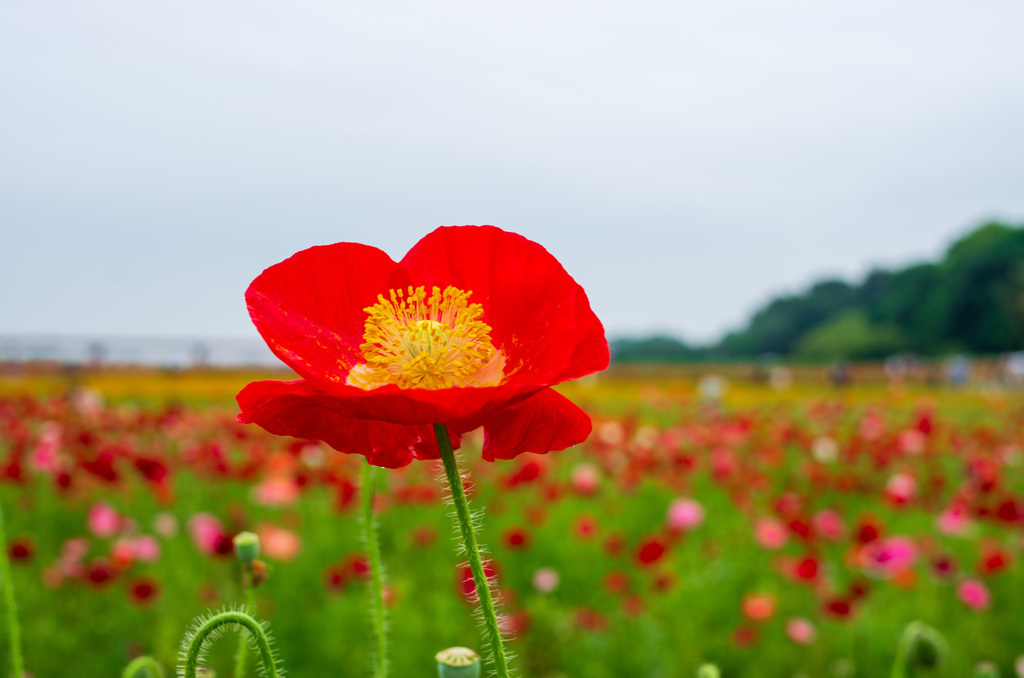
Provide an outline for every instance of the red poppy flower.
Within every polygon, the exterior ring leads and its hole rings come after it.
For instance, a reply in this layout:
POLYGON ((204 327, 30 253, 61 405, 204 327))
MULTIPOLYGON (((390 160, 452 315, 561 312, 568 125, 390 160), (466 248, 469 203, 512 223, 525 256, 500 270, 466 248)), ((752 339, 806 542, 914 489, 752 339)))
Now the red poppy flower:
POLYGON ((12 540, 8 546, 8 557, 14 562, 31 560, 36 550, 35 541, 28 537, 19 537, 12 540))
POLYGON ((524 529, 517 527, 512 527, 505 531, 503 535, 503 541, 506 547, 513 550, 528 549, 532 540, 529 533, 524 529))
POLYGON ((635 555, 636 562, 642 566, 653 564, 662 558, 666 551, 666 545, 657 537, 652 537, 647 539, 639 545, 635 555))
POLYGON ((137 605, 145 607, 155 602, 160 597, 160 585, 156 580, 149 577, 143 577, 136 580, 129 585, 128 592, 130 600, 137 605))
POLYGON ((584 441, 592 428, 589 417, 550 386, 604 369, 610 360, 603 327, 592 311, 584 291, 545 249, 521 236, 489 226, 441 227, 420 240, 399 263, 373 247, 348 242, 311 248, 265 270, 247 289, 246 298, 251 318, 272 351, 303 378, 293 382, 265 381, 250 383, 238 396, 241 423, 256 423, 274 434, 321 440, 341 452, 364 454, 372 464, 392 468, 441 456, 431 425, 446 424, 454 447, 464 432, 484 426, 484 459, 510 459, 521 453, 560 450, 584 441))
MULTIPOLYGON (((474 601, 477 597, 477 591, 473 577, 472 571, 468 563, 463 563, 456 569, 456 583, 457 589, 467 601, 474 601)), ((493 585, 499 576, 499 571, 497 565, 492 561, 484 561, 483 565, 484 573, 487 578, 493 585)))

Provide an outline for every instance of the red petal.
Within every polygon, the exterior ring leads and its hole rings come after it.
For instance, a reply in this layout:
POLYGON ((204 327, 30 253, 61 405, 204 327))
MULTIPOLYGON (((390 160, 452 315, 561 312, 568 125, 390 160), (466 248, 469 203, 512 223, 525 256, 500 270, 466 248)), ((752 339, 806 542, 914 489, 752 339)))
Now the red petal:
POLYGON ((576 329, 578 340, 566 369, 556 378, 556 383, 574 379, 601 371, 608 367, 610 360, 610 352, 603 326, 592 310, 585 292, 579 287, 576 300, 576 329))
POLYGON ((390 289, 408 287, 409 280, 401 266, 379 249, 355 243, 339 243, 305 250, 267 269, 251 283, 245 295, 251 317, 261 335, 274 353, 300 375, 331 388, 331 384, 343 383, 351 367, 363 361, 361 351, 367 307, 375 303, 379 294, 387 294, 390 289))
MULTIPOLYGON (((483 449, 483 459, 490 461, 497 459, 511 459, 524 452, 543 453, 564 449, 583 442, 589 435, 592 429, 590 417, 568 399, 549 388, 517 404, 502 409, 483 421, 485 439, 483 449)), ((464 432, 465 427, 455 426, 458 431, 464 432)))
MULTIPOLYGON (((250 383, 236 396, 242 412, 238 416, 240 423, 256 423, 270 433, 308 439, 321 440, 340 452, 364 455, 371 464, 388 468, 397 468, 408 464, 414 459, 439 459, 440 453, 432 425, 405 425, 351 417, 339 410, 340 399, 323 392, 307 381, 299 380, 293 382, 263 381, 250 383)), ((454 449, 459 448, 460 436, 449 433, 454 449)))
POLYGON ((585 293, 555 258, 540 245, 521 236, 490 226, 441 227, 421 239, 401 261, 416 285, 445 287, 449 285, 472 292, 471 301, 481 303, 484 309, 484 319, 492 328, 492 341, 506 353, 508 384, 549 384, 602 369, 608 365, 607 344, 601 324, 590 308, 585 293))

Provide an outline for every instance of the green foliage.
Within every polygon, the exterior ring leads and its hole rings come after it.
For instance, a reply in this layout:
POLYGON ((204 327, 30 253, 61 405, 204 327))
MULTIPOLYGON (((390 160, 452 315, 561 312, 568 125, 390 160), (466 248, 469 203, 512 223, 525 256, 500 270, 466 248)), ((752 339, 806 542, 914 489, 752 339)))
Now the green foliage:
POLYGON ((765 354, 796 355, 819 359, 847 358, 852 359, 878 358, 892 352, 906 350, 933 356, 954 352, 989 354, 1024 349, 1024 228, 997 223, 986 223, 953 243, 939 262, 916 264, 899 270, 874 270, 857 286, 836 279, 816 283, 804 293, 776 298, 754 314, 745 328, 724 337, 715 347, 691 347, 669 337, 613 341, 612 356, 618 362, 683 362, 710 359, 750 358, 765 354))
POLYGON ((840 359, 865 359, 880 358, 903 349, 906 344, 901 332, 896 326, 872 324, 864 310, 856 309, 847 312, 813 329, 802 337, 797 346, 797 353, 802 356, 829 360, 840 359))
POLYGON ((704 355, 702 351, 691 347, 679 340, 671 337, 658 336, 648 338, 638 339, 615 339, 610 342, 613 359, 617 362, 690 362, 698 360, 704 355))

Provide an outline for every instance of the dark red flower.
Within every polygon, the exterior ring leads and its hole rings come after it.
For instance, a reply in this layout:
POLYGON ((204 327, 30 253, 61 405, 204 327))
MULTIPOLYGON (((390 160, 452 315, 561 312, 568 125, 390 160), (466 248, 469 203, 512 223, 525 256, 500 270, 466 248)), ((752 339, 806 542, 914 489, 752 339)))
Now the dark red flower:
POLYGON ((503 540, 507 548, 514 550, 519 550, 529 548, 531 540, 530 535, 527 531, 519 527, 512 527, 505 531, 503 535, 503 540))
POLYGON ((108 559, 102 558, 97 558, 88 565, 85 573, 86 579, 90 584, 98 588, 102 588, 111 582, 115 575, 115 569, 112 563, 108 559))
POLYGON ((849 601, 842 599, 834 599, 826 602, 824 605, 825 612, 834 617, 845 618, 849 617, 852 613, 853 609, 849 601))
POLYGON ((159 598, 160 592, 160 588, 159 584, 155 579, 148 577, 145 577, 134 580, 129 586, 128 590, 129 596, 132 602, 140 606, 147 606, 153 603, 159 598))
POLYGON ((371 575, 371 566, 368 557, 362 554, 355 554, 348 559, 346 566, 349 572, 354 576, 364 579, 369 579, 371 575))
POLYGON ((869 518, 862 521, 856 529, 856 537, 858 542, 862 544, 867 544, 880 538, 881 534, 881 530, 873 520, 869 518))
POLYGON ((140 456, 135 459, 134 464, 135 468, 149 481, 155 483, 160 483, 164 481, 168 474, 168 468, 161 460, 154 458, 140 456))
POLYGON ((817 559, 811 555, 802 559, 796 564, 795 573, 798 578, 807 581, 812 581, 817 578, 819 571, 819 563, 817 559))
POLYGON ((325 587, 328 591, 335 592, 341 591, 345 586, 348 580, 349 575, 348 570, 345 566, 337 564, 332 564, 325 569, 324 574, 324 581, 325 587))
POLYGON ((35 541, 28 537, 19 537, 12 540, 8 546, 8 555, 11 560, 16 562, 30 560, 34 555, 36 550, 35 541))
POLYGON ((453 446, 458 446, 462 434, 483 425, 485 460, 510 459, 522 453, 557 451, 584 441, 592 427, 588 416, 549 386, 604 369, 610 360, 603 327, 591 309, 584 291, 541 245, 491 226, 439 228, 422 239, 398 263, 376 248, 349 242, 307 249, 264 271, 245 292, 250 316, 271 350, 303 378, 293 382, 265 381, 251 383, 239 393, 240 423, 256 423, 274 434, 321 440, 341 452, 363 454, 372 464, 391 468, 440 456, 432 424, 447 424, 453 446))
POLYGON ((983 548, 983 552, 977 564, 976 568, 979 574, 984 575, 989 575, 997 573, 1007 568, 1010 563, 1010 555, 1006 550, 995 544, 986 544, 983 548))
POLYGON ((597 533, 599 529, 599 525, 597 519, 593 516, 588 514, 584 514, 577 517, 573 523, 573 530, 575 535, 581 539, 587 540, 594 537, 597 533))
POLYGON ((656 537, 651 537, 640 544, 635 555, 636 562, 643 566, 649 565, 654 563, 661 559, 665 554, 666 548, 662 540, 656 537))
POLYGON ((941 555, 934 558, 931 563, 933 573, 938 577, 944 579, 951 577, 956 572, 956 564, 952 557, 948 555, 941 555))

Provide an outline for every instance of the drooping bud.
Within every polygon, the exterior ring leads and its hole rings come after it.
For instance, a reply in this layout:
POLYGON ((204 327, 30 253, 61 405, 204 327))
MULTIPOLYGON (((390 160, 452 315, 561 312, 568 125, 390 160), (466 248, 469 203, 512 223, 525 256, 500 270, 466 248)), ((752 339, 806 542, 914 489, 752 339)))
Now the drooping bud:
POLYGON ((696 674, 697 678, 720 678, 720 672, 718 668, 715 664, 707 663, 699 667, 696 674))
POLYGON ((916 628, 911 647, 909 659, 912 664, 924 668, 936 668, 944 659, 948 650, 946 641, 938 631, 924 624, 919 624, 916 628))
POLYGON ((236 555, 243 565, 249 565, 259 557, 260 547, 260 541, 258 535, 248 531, 238 533, 233 539, 236 555))
POLYGON ((451 647, 437 653, 435 657, 437 662, 439 678, 479 678, 481 671, 480 655, 471 649, 463 647, 451 647))
POLYGON ((973 676, 975 678, 1000 678, 1000 672, 998 667, 995 663, 988 661, 984 661, 977 664, 974 669, 973 676))

